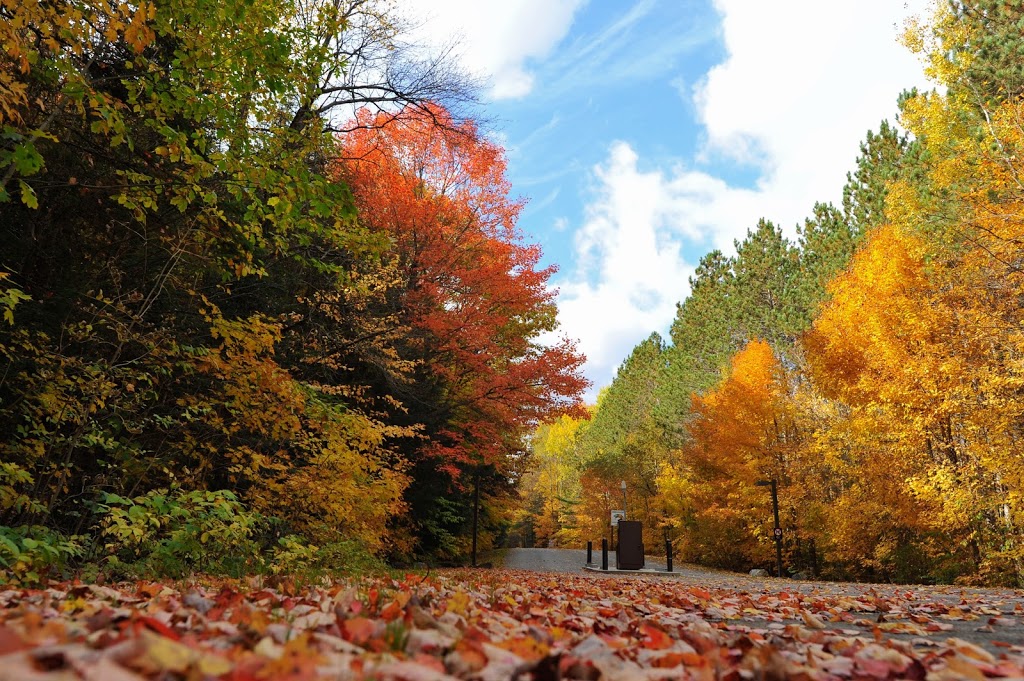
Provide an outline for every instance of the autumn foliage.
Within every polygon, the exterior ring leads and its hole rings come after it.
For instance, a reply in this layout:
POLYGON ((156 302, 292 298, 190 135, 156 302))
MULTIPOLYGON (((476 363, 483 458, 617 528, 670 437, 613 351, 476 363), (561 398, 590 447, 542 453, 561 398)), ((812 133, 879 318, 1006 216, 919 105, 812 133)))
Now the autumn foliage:
MULTIPOLYGON (((595 479, 593 494, 612 487, 641 461, 628 443, 642 437, 660 472, 630 482, 634 515, 647 523, 649 546, 668 536, 685 556, 705 563, 745 569, 772 566, 771 511, 767 490, 756 480, 778 481, 785 564, 793 572, 875 580, 985 582, 1020 586, 1024 581, 1021 444, 1022 334, 1022 210, 1024 83, 1019 73, 1019 8, 982 0, 941 7, 929 23, 911 24, 905 39, 945 91, 908 94, 901 99, 901 122, 912 136, 903 136, 888 124, 869 134, 843 192, 843 209, 820 204, 798 230, 799 241, 793 245, 764 219, 737 245, 735 257, 713 252, 703 258, 672 328, 672 339, 650 361, 654 374, 636 364, 646 340, 622 366, 609 391, 654 421, 644 425, 618 405, 611 411, 602 404, 577 437, 583 479, 595 479)), ((606 510, 593 509, 591 522, 598 527, 606 510)))
POLYGON ((524 429, 577 405, 575 401, 584 384, 578 372, 582 361, 568 340, 549 346, 539 344, 539 337, 556 329, 554 293, 547 285, 554 268, 539 268, 540 248, 524 242, 515 223, 523 203, 510 198, 502 149, 482 138, 473 123, 456 124, 445 110, 432 106, 422 110, 374 116, 364 109, 356 120, 357 129, 341 140, 339 176, 352 190, 362 223, 386 235, 401 279, 396 295, 402 321, 410 327, 409 359, 419 362, 418 378, 446 396, 424 455, 437 459, 441 468, 457 478, 461 465, 499 464, 510 442, 519 438, 524 429))
POLYGON ((472 123, 456 123, 445 110, 433 106, 389 115, 359 112, 352 131, 341 138, 338 179, 351 189, 362 224, 389 241, 388 257, 397 275, 388 294, 397 319, 408 331, 395 350, 410 368, 393 393, 422 438, 405 451, 415 471, 409 496, 415 516, 429 519, 429 541, 440 547, 452 541, 467 517, 470 487, 483 484, 485 496, 495 499, 488 517, 497 517, 512 500, 505 483, 514 462, 507 456, 520 450, 523 439, 538 423, 579 407, 578 396, 586 384, 580 373, 582 359, 568 339, 549 345, 541 341, 557 329, 554 293, 547 284, 554 268, 539 268, 540 249, 524 241, 515 223, 523 203, 510 198, 502 150, 482 137, 472 123), (455 523, 441 514, 436 497, 445 496, 458 512, 455 523))
POLYGON ((569 341, 542 343, 557 334, 556 312, 539 252, 515 228, 521 202, 510 198, 502 150, 422 94, 445 92, 436 72, 389 92, 391 114, 360 113, 342 135, 337 110, 376 101, 357 81, 336 87, 346 70, 391 52, 395 26, 385 7, 359 2, 296 4, 277 0, 219 4, 174 0, 160 3, 0 3, 0 124, 0 237, 0 568, 35 580, 70 565, 88 563, 116 572, 242 571, 342 567, 350 560, 460 560, 468 543, 470 509, 466 471, 480 481, 484 541, 508 524, 509 471, 526 431, 541 420, 573 408, 582 389, 581 358, 569 341))

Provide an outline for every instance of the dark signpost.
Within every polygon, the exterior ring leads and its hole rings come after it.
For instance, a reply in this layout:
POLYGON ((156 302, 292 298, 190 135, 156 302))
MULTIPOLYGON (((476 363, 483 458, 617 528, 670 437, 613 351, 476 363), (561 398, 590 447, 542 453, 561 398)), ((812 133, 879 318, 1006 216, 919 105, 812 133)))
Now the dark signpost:
POLYGON ((619 520, 618 525, 618 545, 616 555, 616 568, 622 570, 638 570, 644 568, 644 550, 642 536, 642 523, 638 521, 619 520))

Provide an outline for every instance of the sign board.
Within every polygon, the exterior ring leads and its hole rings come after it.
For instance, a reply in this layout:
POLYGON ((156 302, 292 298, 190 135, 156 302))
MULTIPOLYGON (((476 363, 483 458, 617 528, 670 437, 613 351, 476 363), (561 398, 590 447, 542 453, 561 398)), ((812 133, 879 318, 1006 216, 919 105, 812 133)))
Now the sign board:
POLYGON ((776 527, 775 529, 774 527, 773 533, 776 539, 781 539, 783 532, 781 528, 776 527))
POLYGON ((624 520, 626 515, 625 510, 611 510, 611 524, 613 527, 617 527, 620 520, 624 520))

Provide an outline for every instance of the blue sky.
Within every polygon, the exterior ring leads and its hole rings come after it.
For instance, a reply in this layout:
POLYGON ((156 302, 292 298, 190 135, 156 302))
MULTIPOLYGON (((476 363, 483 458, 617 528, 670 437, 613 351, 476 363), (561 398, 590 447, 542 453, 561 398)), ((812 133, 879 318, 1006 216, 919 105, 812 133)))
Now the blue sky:
POLYGON ((927 87, 919 62, 896 42, 905 18, 926 10, 924 0, 782 0, 430 0, 408 0, 408 10, 421 24, 420 35, 439 44, 456 37, 463 67, 488 81, 483 112, 490 133, 506 147, 513 192, 530 200, 519 222, 529 239, 543 246, 546 264, 557 263, 561 333, 577 340, 588 361, 584 371, 594 384, 590 399, 606 384, 634 346, 655 330, 666 336, 678 303, 689 293, 688 278, 701 255, 716 247, 728 251, 762 216, 777 222, 791 237, 816 200, 839 202, 846 172, 852 168, 861 138, 884 119, 895 120, 897 95, 906 87, 927 87))

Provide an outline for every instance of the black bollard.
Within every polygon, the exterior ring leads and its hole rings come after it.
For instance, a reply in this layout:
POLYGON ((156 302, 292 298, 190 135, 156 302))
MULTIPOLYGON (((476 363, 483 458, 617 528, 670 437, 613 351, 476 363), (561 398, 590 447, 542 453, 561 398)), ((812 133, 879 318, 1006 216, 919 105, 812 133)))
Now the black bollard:
POLYGON ((587 541, 587 553, 586 564, 589 565, 592 563, 592 552, 593 546, 592 541, 587 541))
POLYGON ((672 544, 670 540, 666 540, 665 544, 666 548, 667 572, 673 572, 673 561, 672 544))
POLYGON ((605 571, 609 570, 608 569, 608 541, 605 537, 602 540, 602 565, 601 569, 605 571))

